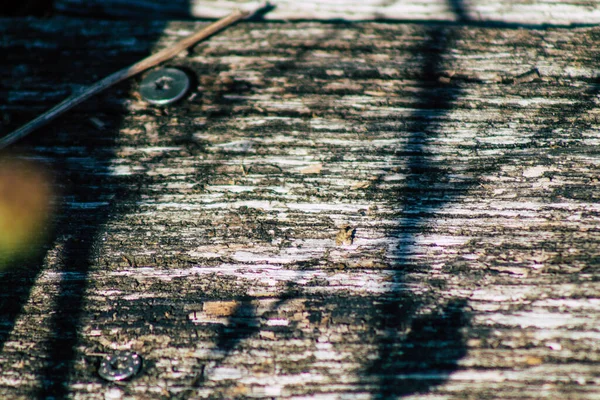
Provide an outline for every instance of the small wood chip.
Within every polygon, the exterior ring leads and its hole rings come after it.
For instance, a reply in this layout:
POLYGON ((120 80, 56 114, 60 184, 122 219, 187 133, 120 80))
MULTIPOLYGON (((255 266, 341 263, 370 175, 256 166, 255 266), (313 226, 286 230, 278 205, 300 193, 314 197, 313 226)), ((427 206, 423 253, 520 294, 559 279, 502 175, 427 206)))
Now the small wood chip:
POLYGON ((354 237, 356 229, 352 227, 349 225, 343 225, 340 229, 336 236, 336 245, 340 246, 341 245, 351 245, 353 242, 354 237))
POLYGON ((370 187, 372 183, 373 182, 367 181, 360 181, 362 182, 358 182, 354 183, 351 187, 351 190, 365 189, 370 187))
POLYGON ((237 301, 208 301, 203 304, 203 312, 209 315, 214 316, 229 316, 233 315, 240 305, 241 303, 237 301))
POLYGON ((526 364, 530 366, 535 366, 540 365, 544 362, 543 361, 541 358, 537 357, 527 357, 526 362, 526 364))
POLYGON ((272 331, 260 331, 260 333, 259 333, 261 338, 271 340, 275 340, 275 333, 272 331))

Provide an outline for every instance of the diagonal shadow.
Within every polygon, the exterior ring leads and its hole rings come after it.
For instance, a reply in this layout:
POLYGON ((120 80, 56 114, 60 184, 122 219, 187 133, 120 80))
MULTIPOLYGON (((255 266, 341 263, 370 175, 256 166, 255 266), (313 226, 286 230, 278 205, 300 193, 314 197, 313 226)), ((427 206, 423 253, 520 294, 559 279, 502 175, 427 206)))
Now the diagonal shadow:
MULTIPOLYGON (((142 174, 132 177, 113 175, 111 164, 117 157, 116 151, 128 140, 118 134, 128 112, 124 104, 132 84, 125 82, 84 103, 6 152, 21 152, 23 157, 44 158, 54 171, 57 189, 63 195, 56 213, 55 227, 47 242, 42 244, 38 256, 8 268, 0 274, 0 351, 4 348, 26 303, 30 300, 32 287, 42 272, 47 249, 55 248, 59 249, 54 261, 49 264, 58 277, 55 300, 48 324, 49 338, 38 346, 47 354, 42 367, 37 372, 41 386, 35 397, 42 398, 67 398, 69 394, 69 382, 76 377, 75 360, 81 356, 77 348, 80 342, 79 332, 85 307, 89 273, 101 256, 97 245, 106 222, 128 212, 127 205, 135 204, 143 187, 151 182, 142 174), (101 128, 90 123, 91 116, 103 121, 101 128), (136 180, 138 189, 132 190, 131 179, 136 180)), ((112 45, 110 38, 117 33, 95 28, 94 23, 89 24, 85 34, 81 35, 81 27, 71 20, 51 20, 35 23, 26 40, 16 38, 23 43, 4 50, 11 53, 10 63, 0 66, 0 76, 10 76, 15 73, 14 65, 36 66, 19 78, 26 80, 31 76, 33 82, 67 86, 71 84, 88 85, 96 81, 89 75, 86 67, 95 65, 94 72, 100 76, 106 76, 147 56, 161 36, 165 23, 138 21, 134 46, 124 47, 119 41, 112 45), (33 52, 27 51, 27 40, 51 43, 33 52), (55 67, 47 71, 39 60, 46 60, 55 67), (67 76, 58 82, 56 76, 68 72, 67 76), (119 56, 106 56, 112 52, 119 56), (73 64, 82 67, 72 69, 73 64), (52 64, 49 60, 60 60, 52 64)), ((14 118, 2 130, 9 131, 31 119, 58 99, 51 97, 32 100, 34 105, 10 100, 10 86, 3 101, 14 118)), ((192 152, 198 152, 198 144, 189 133, 166 139, 192 152)), ((200 171, 198 179, 206 180, 208 171, 200 171)), ((158 161, 161 156, 149 159, 148 164, 158 161)), ((127 22, 123 22, 124 31, 128 31, 127 22)), ((165 107, 166 112, 179 105, 165 107)))
MULTIPOLYGON (((73 375, 75 361, 78 356, 79 330, 84 307, 89 273, 99 255, 95 244, 105 222, 125 211, 119 204, 131 204, 138 196, 138 192, 130 191, 127 179, 112 175, 111 164, 119 145, 119 129, 126 113, 121 100, 129 91, 130 83, 124 83, 83 104, 55 122, 25 140, 18 148, 26 154, 46 158, 54 171, 58 188, 63 196, 56 217, 54 233, 45 247, 60 245, 60 250, 54 267, 59 277, 53 311, 48 323, 49 339, 40 344, 47 354, 43 367, 37 372, 42 385, 36 396, 40 398, 67 398, 69 393, 68 384, 73 375), (94 129, 88 122, 91 116, 98 116, 106 122, 106 126, 94 129)), ((141 45, 121 53, 116 57, 108 57, 101 51, 94 51, 95 42, 107 39, 100 30, 85 37, 77 36, 78 27, 68 26, 64 31, 56 27, 57 22, 51 19, 42 24, 35 25, 41 31, 28 33, 33 40, 43 37, 54 44, 32 54, 19 49, 13 50, 14 60, 27 65, 41 64, 37 60, 68 60, 57 63, 56 73, 66 73, 66 64, 78 62, 83 66, 102 65, 94 70, 101 75, 107 75, 133 63, 148 55, 160 35, 161 27, 145 23, 145 33, 136 38, 141 45)), ((43 255, 29 262, 27 268, 10 268, 1 276, 3 328, 0 335, 0 348, 5 343, 30 296, 32 287, 42 270, 44 259, 43 255)), ((93 79, 84 69, 70 72, 62 85, 74 82, 83 85, 94 83, 93 79)), ((57 82, 56 75, 35 69, 36 82, 57 82)), ((34 115, 19 115, 14 125, 21 124, 34 117, 34 115)), ((24 104, 14 104, 13 108, 22 108, 24 104)), ((48 104, 36 104, 36 110, 48 104)), ((14 152, 16 148, 6 150, 14 152)))

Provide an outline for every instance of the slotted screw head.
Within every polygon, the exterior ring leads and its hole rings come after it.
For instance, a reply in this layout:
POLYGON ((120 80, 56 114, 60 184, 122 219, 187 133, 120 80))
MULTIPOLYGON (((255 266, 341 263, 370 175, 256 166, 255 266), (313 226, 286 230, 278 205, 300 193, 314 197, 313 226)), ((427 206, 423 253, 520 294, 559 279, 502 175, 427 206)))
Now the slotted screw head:
POLYGON ((140 86, 140 94, 144 100, 152 104, 161 105, 165 105, 173 103, 182 98, 188 90, 190 85, 189 77, 181 70, 174 68, 161 68, 153 71, 146 75, 140 86))
POLYGON ((110 381, 119 381, 127 379, 137 374, 141 368, 142 360, 138 354, 130 352, 122 351, 111 355, 107 355, 102 359, 97 373, 104 379, 110 381))

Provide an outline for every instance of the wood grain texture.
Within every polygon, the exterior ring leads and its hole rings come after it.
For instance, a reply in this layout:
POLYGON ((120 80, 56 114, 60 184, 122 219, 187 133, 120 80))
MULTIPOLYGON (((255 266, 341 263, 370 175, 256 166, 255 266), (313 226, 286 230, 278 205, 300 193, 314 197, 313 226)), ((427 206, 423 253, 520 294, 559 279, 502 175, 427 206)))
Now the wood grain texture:
MULTIPOLYGON (((296 1, 292 0, 273 0, 268 3, 274 8, 260 17, 269 20, 339 20, 362 21, 369 20, 432 21, 511 24, 534 25, 550 24, 555 25, 586 24, 597 24, 600 20, 600 9, 597 1, 563 0, 559 1, 553 0, 530 1, 526 0, 506 0, 502 1, 484 0, 471 1, 457 0, 365 0, 361 1, 313 0, 296 1)), ((107 16, 168 19, 181 18, 221 18, 235 8, 254 10, 259 1, 230 0, 226 1, 208 0, 174 0, 167 2, 156 0, 56 0, 55 7, 60 12, 98 16, 99 13, 107 16)))
MULTIPOLYGON (((195 76, 194 90, 180 103, 164 108, 149 106, 136 95, 140 77, 80 106, 12 151, 52 169, 61 197, 55 225, 40 257, 0 274, 0 397, 26 399, 37 395, 83 399, 156 398, 277 398, 364 399, 398 397, 420 399, 596 399, 600 393, 599 205, 598 28, 523 29, 409 24, 242 23, 168 63, 195 76), (129 383, 109 384, 96 375, 99 354, 130 348, 144 358, 142 373, 129 383)), ((54 18, 0 21, 1 46, 7 57, 0 63, 0 107, 4 131, 14 128, 78 89, 200 28, 201 23, 123 22, 54 18)))

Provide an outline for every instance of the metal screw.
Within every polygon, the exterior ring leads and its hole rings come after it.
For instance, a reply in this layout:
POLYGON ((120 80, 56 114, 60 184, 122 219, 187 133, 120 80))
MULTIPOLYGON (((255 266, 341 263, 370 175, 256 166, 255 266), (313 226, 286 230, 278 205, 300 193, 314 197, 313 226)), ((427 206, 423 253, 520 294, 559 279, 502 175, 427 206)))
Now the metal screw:
POLYGON ((173 68, 165 68, 151 71, 143 80, 140 86, 140 94, 148 103, 159 105, 164 105, 173 103, 182 98, 188 90, 190 85, 189 77, 181 70, 173 68))
POLYGON ((119 381, 127 379, 137 374, 141 368, 142 360, 138 354, 130 352, 118 352, 112 355, 106 355, 101 362, 97 373, 104 379, 110 381, 119 381))

